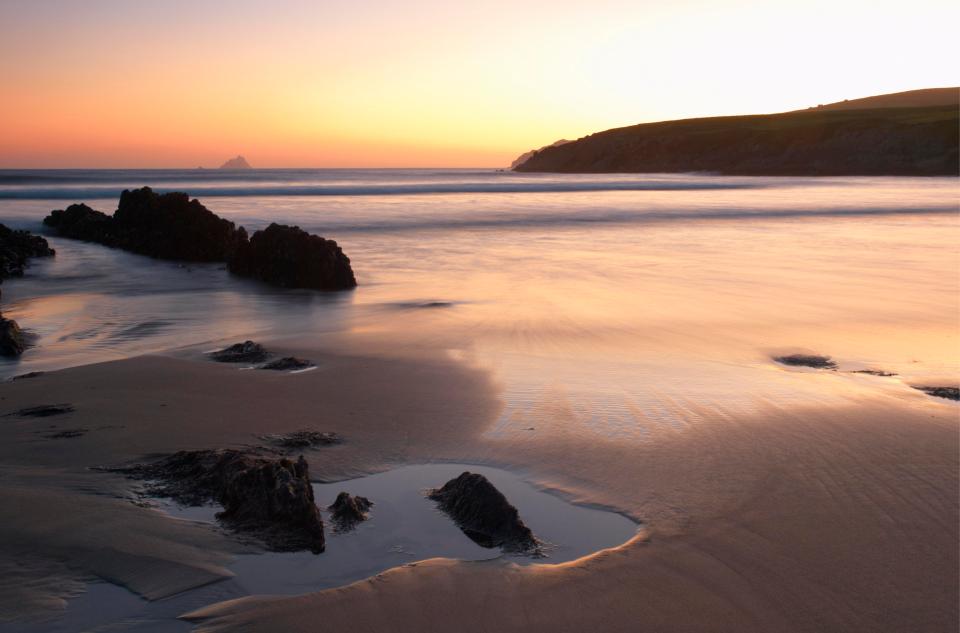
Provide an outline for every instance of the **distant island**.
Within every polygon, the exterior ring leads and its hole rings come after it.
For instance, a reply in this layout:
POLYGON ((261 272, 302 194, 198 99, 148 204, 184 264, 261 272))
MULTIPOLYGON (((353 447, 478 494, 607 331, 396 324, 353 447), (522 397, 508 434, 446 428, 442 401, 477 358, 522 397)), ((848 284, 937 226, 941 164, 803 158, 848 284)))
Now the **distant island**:
POLYGON ((649 173, 706 172, 741 175, 907 175, 919 176, 958 175, 958 136, 960 132, 960 88, 939 88, 904 92, 846 101, 778 114, 714 117, 649 123, 603 131, 573 141, 556 144, 522 155, 511 169, 520 172, 591 173, 649 173))
POLYGON ((219 169, 230 170, 248 170, 252 168, 243 156, 239 155, 228 160, 221 165, 219 169))

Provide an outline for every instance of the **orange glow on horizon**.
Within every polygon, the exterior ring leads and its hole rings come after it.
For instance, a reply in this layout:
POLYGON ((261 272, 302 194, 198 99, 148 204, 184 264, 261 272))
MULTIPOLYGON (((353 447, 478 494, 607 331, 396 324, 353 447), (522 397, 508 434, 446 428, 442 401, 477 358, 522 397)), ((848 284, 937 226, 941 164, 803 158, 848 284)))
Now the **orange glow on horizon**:
POLYGON ((540 0, 519 6, 498 0, 478 6, 454 6, 435 0, 415 4, 378 0, 346 6, 302 0, 213 2, 209 0, 134 3, 118 1, 11 0, 0 4, 0 167, 211 167, 240 152, 258 167, 504 167, 520 153, 553 141, 638 122, 697 116, 782 111, 851 98, 917 88, 957 85, 951 33, 960 16, 956 3, 931 0, 909 4, 870 2, 731 2, 722 7, 693 0, 672 5, 604 0, 588 5, 540 0))

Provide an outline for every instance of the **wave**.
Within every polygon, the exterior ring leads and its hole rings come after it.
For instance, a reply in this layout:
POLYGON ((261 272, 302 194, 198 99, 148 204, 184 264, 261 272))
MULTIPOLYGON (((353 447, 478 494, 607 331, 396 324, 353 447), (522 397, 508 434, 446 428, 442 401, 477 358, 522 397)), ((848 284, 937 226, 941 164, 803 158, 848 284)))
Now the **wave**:
MULTIPOLYGON (((763 183, 713 182, 668 182, 644 181, 640 182, 612 182, 484 183, 474 182, 398 184, 249 186, 209 185, 190 186, 189 194, 194 197, 233 197, 334 196, 377 196, 402 195, 512 193, 557 193, 639 191, 662 191, 755 189, 769 186, 763 183)), ((81 200, 118 198, 122 190, 143 185, 112 185, 89 187, 22 187, 0 188, 0 199, 81 200)), ((161 193, 184 190, 177 187, 157 186, 153 189, 161 193)))

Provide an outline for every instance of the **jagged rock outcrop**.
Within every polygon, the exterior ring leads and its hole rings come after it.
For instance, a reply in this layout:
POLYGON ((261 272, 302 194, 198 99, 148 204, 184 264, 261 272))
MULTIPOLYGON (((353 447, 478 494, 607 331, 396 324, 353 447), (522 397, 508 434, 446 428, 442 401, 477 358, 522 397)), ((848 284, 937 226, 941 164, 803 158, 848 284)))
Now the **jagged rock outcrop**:
POLYGON ((0 314, 0 356, 5 356, 12 357, 21 355, 27 346, 23 333, 16 321, 4 318, 0 314))
POLYGON ((256 363, 263 362, 269 355, 267 350, 261 345, 250 340, 232 345, 224 349, 210 353, 209 356, 212 360, 219 362, 232 363, 256 363))
POLYGON ((134 190, 124 190, 117 209, 112 217, 81 204, 72 205, 64 210, 53 211, 44 221, 45 225, 53 229, 61 236, 91 241, 160 259, 203 262, 226 261, 246 238, 245 230, 211 212, 197 200, 178 192, 158 194, 148 187, 134 190))
POLYGON ((10 277, 22 276, 29 258, 54 256, 55 252, 44 238, 23 230, 13 230, 0 223, 0 281, 10 277))
POLYGON ((332 518, 338 531, 348 531, 356 526, 356 524, 366 520, 368 511, 372 507, 373 503, 367 498, 360 496, 353 496, 346 492, 340 492, 337 497, 334 503, 327 507, 332 513, 332 518))
POLYGON ((537 549, 537 542, 532 532, 522 521, 516 508, 483 475, 465 472, 456 478, 449 481, 441 488, 432 490, 427 496, 437 502, 440 509, 450 515, 465 534, 475 542, 484 547, 501 547, 510 551, 529 552, 537 549))
POLYGON ((308 288, 324 290, 337 290, 353 288, 357 285, 349 259, 335 241, 312 235, 295 226, 289 226, 272 223, 266 229, 254 232, 247 243, 242 244, 228 262, 229 270, 237 275, 254 278, 279 286, 291 288, 308 288))
POLYGON ((306 549, 320 554, 325 548, 324 524, 315 503, 307 464, 301 455, 297 461, 286 459, 267 459, 236 450, 199 450, 178 452, 155 463, 114 470, 145 481, 148 494, 170 498, 184 505, 199 505, 213 501, 223 506, 223 511, 217 514, 218 519, 230 528, 255 535, 276 551, 296 551, 306 549))
POLYGON ((919 386, 912 387, 935 397, 953 400, 960 400, 960 387, 954 386, 924 386, 919 386))

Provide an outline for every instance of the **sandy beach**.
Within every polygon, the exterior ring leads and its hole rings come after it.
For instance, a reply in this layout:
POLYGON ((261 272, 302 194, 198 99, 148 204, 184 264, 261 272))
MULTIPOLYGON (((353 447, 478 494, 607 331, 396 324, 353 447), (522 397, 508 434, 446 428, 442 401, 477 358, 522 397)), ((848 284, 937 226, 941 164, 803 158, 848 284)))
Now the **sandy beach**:
MULTIPOLYGON (((231 276, 217 264, 185 266, 52 236, 57 253, 4 284, 4 313, 33 331, 33 347, 0 367, 6 377, 42 371, 42 375, 0 383, 0 632, 95 631, 307 631, 323 625, 377 631, 953 631, 958 625, 958 403, 917 389, 958 381, 955 187, 951 181, 918 179, 780 180, 695 177, 630 181, 620 177, 573 180, 583 192, 539 191, 557 184, 549 178, 520 193, 328 197, 321 217, 313 197, 212 197, 210 208, 256 229, 269 211, 316 232, 329 223, 356 268, 358 290, 334 294, 278 289, 231 276), (567 503, 623 515, 638 525, 635 536, 566 563, 503 556, 490 560, 382 552, 380 572, 341 584, 244 583, 265 559, 282 581, 284 556, 216 522, 175 518, 136 481, 110 469, 148 462, 180 450, 263 450, 263 436, 305 429, 337 434, 343 442, 286 453, 307 460, 313 482, 339 482, 419 464, 450 463, 498 468, 567 503), (263 371, 210 360, 208 351, 253 338, 277 357, 305 357, 314 367, 298 373, 263 371), (820 369, 776 361, 795 354, 831 356, 820 369), (19 413, 42 405, 63 405, 65 412, 42 418, 19 413)), ((30 229, 50 201, 0 202, 30 229)), ((478 177, 454 172, 435 189, 478 177)), ((375 505, 369 530, 385 529, 375 505)), ((321 575, 325 553, 309 559, 321 575)), ((420 184, 425 175, 397 174, 420 184)))

